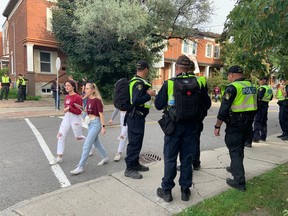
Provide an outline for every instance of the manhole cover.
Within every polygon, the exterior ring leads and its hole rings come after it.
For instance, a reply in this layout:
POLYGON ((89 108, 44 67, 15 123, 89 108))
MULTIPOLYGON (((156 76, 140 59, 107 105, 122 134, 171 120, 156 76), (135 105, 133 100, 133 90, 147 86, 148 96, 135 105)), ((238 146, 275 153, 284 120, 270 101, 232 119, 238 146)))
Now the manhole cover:
POLYGON ((140 154, 139 159, 139 161, 145 164, 146 164, 157 161, 161 161, 161 157, 159 155, 149 152, 148 153, 144 153, 140 154))

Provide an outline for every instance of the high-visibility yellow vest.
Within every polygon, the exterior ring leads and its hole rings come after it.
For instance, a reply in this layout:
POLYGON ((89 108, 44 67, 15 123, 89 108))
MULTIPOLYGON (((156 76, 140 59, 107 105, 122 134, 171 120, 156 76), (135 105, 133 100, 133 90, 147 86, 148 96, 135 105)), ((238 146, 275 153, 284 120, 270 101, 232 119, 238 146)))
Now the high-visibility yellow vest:
POLYGON ((26 83, 25 79, 22 78, 22 79, 18 79, 16 83, 17 83, 17 87, 19 85, 20 81, 21 80, 22 80, 21 86, 22 84, 22 86, 26 85, 26 83))
POLYGON ((10 80, 8 76, 2 76, 1 84, 2 82, 2 84, 6 84, 10 83, 10 80))
MULTIPOLYGON (((278 87, 276 94, 276 98, 280 101, 281 101, 285 100, 285 96, 283 94, 281 89, 279 88, 278 87)), ((285 90, 285 85, 284 88, 285 90)))
POLYGON ((268 85, 263 85, 259 87, 258 90, 261 88, 264 88, 265 90, 265 92, 263 98, 260 100, 266 102, 270 102, 270 100, 273 94, 273 92, 272 88, 268 85))
POLYGON ((257 110, 257 90, 250 81, 235 81, 228 85, 233 85, 236 89, 237 90, 237 94, 231 106, 232 113, 233 112, 240 112, 253 111, 257 110))
MULTIPOLYGON (((133 87, 134 85, 139 79, 142 80, 145 86, 148 86, 148 90, 149 89, 151 88, 151 84, 149 84, 146 80, 139 77, 133 77, 131 80, 129 87, 130 99, 130 103, 133 104, 132 100, 133 92, 133 87)), ((146 104, 142 104, 138 106, 144 106, 144 108, 146 108, 150 109, 151 107, 151 100, 148 101, 144 103, 146 104)))

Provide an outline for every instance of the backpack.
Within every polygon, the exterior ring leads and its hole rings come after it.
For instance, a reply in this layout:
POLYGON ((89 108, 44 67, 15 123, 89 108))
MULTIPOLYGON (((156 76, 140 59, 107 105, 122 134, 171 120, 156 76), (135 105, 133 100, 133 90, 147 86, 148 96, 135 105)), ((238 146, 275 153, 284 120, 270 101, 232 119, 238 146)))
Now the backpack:
MULTIPOLYGON (((113 100, 114 106, 118 109, 122 111, 129 111, 131 110, 133 106, 130 102, 130 96, 129 87, 131 80, 130 80, 126 78, 121 78, 115 83, 114 92, 114 96, 113 100)), ((143 81, 139 79, 138 79, 136 80, 143 81)), ((136 79, 132 80, 133 81, 136 79)))
POLYGON ((180 121, 187 120, 199 121, 201 118, 201 91, 200 86, 196 78, 194 77, 183 78, 179 77, 174 79, 174 90, 175 108, 176 122, 180 121))

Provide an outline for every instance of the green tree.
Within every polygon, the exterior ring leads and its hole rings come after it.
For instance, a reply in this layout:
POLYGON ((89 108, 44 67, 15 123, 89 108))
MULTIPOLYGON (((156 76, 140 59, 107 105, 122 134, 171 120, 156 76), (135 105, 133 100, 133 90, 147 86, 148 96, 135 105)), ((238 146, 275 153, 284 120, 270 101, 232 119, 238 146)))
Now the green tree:
POLYGON ((224 62, 231 64, 238 64, 243 66, 248 71, 252 73, 252 75, 257 76, 261 74, 265 74, 277 72, 277 75, 283 77, 288 75, 288 35, 287 31, 288 23, 288 1, 282 0, 238 0, 235 7, 228 16, 222 36, 224 48, 222 54, 224 53, 224 62))
POLYGON ((212 9, 208 0, 154 0, 150 1, 128 0, 80 0, 76 1, 66 0, 59 0, 53 12, 53 18, 52 22, 54 35, 59 42, 60 49, 66 54, 69 73, 73 73, 77 76, 84 74, 90 79, 94 79, 102 91, 104 98, 111 98, 114 83, 123 76, 130 77, 135 73, 135 64, 140 59, 145 59, 151 64, 159 58, 158 54, 166 45, 167 39, 174 38, 180 38, 184 39, 193 35, 194 29, 207 21, 212 9))

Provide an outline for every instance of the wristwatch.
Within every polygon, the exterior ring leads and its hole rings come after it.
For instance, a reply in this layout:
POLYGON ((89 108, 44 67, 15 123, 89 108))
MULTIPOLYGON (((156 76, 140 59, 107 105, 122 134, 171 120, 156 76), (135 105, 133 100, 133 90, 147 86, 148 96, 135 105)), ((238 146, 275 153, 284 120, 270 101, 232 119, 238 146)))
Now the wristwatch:
POLYGON ((220 126, 215 125, 214 128, 216 129, 220 129, 222 127, 220 126))
POLYGON ((103 128, 105 128, 105 125, 102 125, 103 128))

